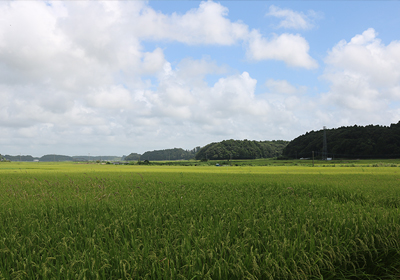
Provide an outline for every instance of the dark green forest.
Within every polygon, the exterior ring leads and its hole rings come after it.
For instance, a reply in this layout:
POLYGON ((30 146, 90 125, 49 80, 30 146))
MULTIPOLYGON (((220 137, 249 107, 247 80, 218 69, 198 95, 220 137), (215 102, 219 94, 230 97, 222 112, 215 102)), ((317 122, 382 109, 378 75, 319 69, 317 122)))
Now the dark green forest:
MULTIPOLYGON (((395 158, 400 157, 400 122, 387 126, 374 125, 360 126, 353 126, 330 129, 326 129, 327 155, 330 158, 395 158)), ((283 151, 283 158, 311 158, 314 150, 315 157, 318 158, 322 157, 324 130, 311 131, 292 140, 283 151)))
POLYGON ((150 161, 159 160, 187 160, 194 159, 196 152, 201 148, 199 147, 196 148, 192 150, 185 150, 181 148, 177 148, 160 150, 148 151, 141 155, 136 153, 132 153, 126 157, 125 156, 125 160, 131 161, 134 160, 139 160, 139 159, 143 161, 146 160, 150 161))
POLYGON ((129 161, 135 161, 140 160, 141 154, 136 153, 132 153, 130 154, 124 158, 124 160, 129 161))
MULTIPOLYGON (((84 156, 72 156, 74 157, 63 155, 49 154, 41 157, 33 157, 30 155, 19 155, 15 156, 7 155, 4 156, 4 159, 11 161, 18 161, 31 162, 35 160, 39 160, 41 162, 53 162, 74 161, 86 161, 91 160, 89 161, 103 160, 101 161, 110 160, 121 160, 121 157, 113 156, 88 156, 90 155, 84 156)), ((1 156, 0 154, 0 158, 1 160, 1 156)))
POLYGON ((211 160, 234 159, 245 159, 268 158, 278 157, 278 156, 282 155, 282 149, 290 142, 282 140, 266 141, 242 140, 234 140, 230 139, 215 143, 211 143, 200 149, 195 158, 198 160, 205 160, 209 159, 211 160))
POLYGON ((73 161, 89 161, 87 160, 94 161, 119 161, 123 158, 119 156, 95 156, 87 155, 85 156, 74 156, 72 157, 73 161))
POLYGON ((50 154, 49 155, 45 155, 39 158, 39 161, 45 162, 62 161, 73 161, 73 158, 69 156, 64 155, 60 155, 50 154))
MULTIPOLYGON (((148 151, 141 155, 137 153, 132 153, 122 159, 128 161, 136 161, 140 160, 157 161, 188 160, 192 159, 201 160, 257 159, 258 158, 272 158, 276 157, 281 159, 292 158, 311 158, 314 152, 315 159, 332 158, 372 159, 375 158, 400 158, 400 121, 396 124, 392 124, 389 126, 373 125, 361 126, 356 125, 352 126, 329 129, 325 129, 327 148, 326 156, 323 149, 324 130, 314 131, 307 132, 291 141, 278 140, 268 141, 240 140, 226 140, 219 142, 210 143, 202 148, 198 147, 191 150, 185 150, 181 148, 148 151)), ((119 161, 122 157, 108 156, 82 156, 46 155, 39 158, 35 158, 29 155, 21 155, 16 156, 4 155, 3 158, 12 161, 33 161, 37 159, 40 161, 65 161, 110 160, 119 161)))
POLYGON ((33 160, 37 158, 35 158, 30 155, 22 155, 14 156, 8 155, 4 155, 4 157, 6 160, 13 161, 35 161, 33 160))

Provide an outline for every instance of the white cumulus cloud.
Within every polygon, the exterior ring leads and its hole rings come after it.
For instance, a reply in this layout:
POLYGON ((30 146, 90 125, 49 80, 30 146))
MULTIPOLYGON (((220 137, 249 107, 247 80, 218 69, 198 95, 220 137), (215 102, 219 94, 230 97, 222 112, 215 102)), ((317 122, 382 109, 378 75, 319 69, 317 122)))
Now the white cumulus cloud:
POLYGON ((136 17, 135 23, 132 27, 132 32, 141 38, 146 38, 156 40, 171 40, 189 44, 206 44, 231 45, 244 38, 248 32, 248 26, 240 22, 232 22, 226 17, 228 13, 228 9, 220 4, 212 1, 206 1, 200 3, 199 7, 191 10, 182 15, 175 13, 169 16, 155 11, 149 6, 144 7, 136 17))
POLYGON ((398 102, 400 98, 400 41, 393 41, 386 45, 377 37, 377 32, 370 27, 361 34, 356 35, 348 42, 342 40, 329 51, 325 61, 327 66, 324 73, 323 78, 330 83, 330 90, 323 97, 324 105, 332 105, 342 108, 342 114, 347 115, 351 114, 353 119, 366 120, 368 115, 370 120, 372 115, 377 120, 390 120, 396 123, 395 117, 399 113, 389 106, 393 102, 398 102))
POLYGON ((309 54, 309 44, 303 36, 285 33, 266 38, 240 21, 233 21, 228 18, 228 9, 220 3, 210 1, 202 2, 198 6, 183 13, 166 14, 155 10, 146 1, 0 1, 0 144, 11 152, 25 146, 38 153, 61 153, 74 154, 86 149, 91 149, 92 153, 103 153, 104 147, 114 147, 118 152, 122 150, 142 152, 148 149, 167 148, 173 145, 189 148, 206 143, 216 135, 223 137, 270 138, 262 132, 267 130, 276 135, 283 135, 290 132, 288 122, 296 123, 296 118, 288 109, 294 106, 297 97, 290 96, 294 90, 290 84, 282 81, 270 81, 270 86, 288 96, 272 100, 265 96, 256 94, 257 82, 246 69, 233 70, 204 55, 201 59, 182 56, 174 61, 169 61, 165 49, 156 44, 178 43, 194 49, 203 45, 224 47, 245 44, 248 57, 256 61, 273 59, 283 61, 289 66, 310 69, 318 67, 317 63, 309 54), (49 145, 60 150, 48 151, 49 145), (206 78, 214 74, 213 83, 206 78), (140 143, 140 147, 135 147, 133 143, 140 143))
POLYGON ((282 19, 277 27, 280 28, 306 29, 311 29, 314 25, 313 21, 317 17, 317 13, 313 11, 309 11, 307 15, 301 12, 297 12, 289 9, 282 9, 272 4, 269 8, 269 12, 265 15, 276 17, 282 19))
POLYGON ((318 63, 308 54, 309 48, 308 42, 299 34, 291 34, 285 33, 280 35, 276 35, 270 39, 263 38, 259 32, 255 30, 253 30, 250 35, 248 46, 247 54, 250 59, 257 60, 282 60, 288 65, 294 67, 302 67, 308 69, 313 69, 318 67, 318 63))
POLYGON ((292 85, 286 80, 280 80, 268 79, 265 84, 270 91, 276 93, 290 94, 294 94, 304 92, 308 89, 307 88, 303 86, 297 87, 292 85))

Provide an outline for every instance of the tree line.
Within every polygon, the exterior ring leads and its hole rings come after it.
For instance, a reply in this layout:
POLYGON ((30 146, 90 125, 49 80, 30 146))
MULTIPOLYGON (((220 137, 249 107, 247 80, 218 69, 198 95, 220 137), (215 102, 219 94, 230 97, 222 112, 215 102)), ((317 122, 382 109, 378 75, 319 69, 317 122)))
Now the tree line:
POLYGON ((278 157, 282 155, 283 148, 290 142, 282 140, 264 141, 242 140, 232 140, 226 140, 219 142, 214 142, 202 147, 199 146, 191 150, 185 150, 181 148, 148 151, 143 154, 132 153, 125 157, 125 160, 130 161, 145 161, 143 160, 153 161, 188 160, 192 159, 201 160, 214 160, 245 159, 268 158, 278 157))
MULTIPOLYGON (((43 162, 52 162, 73 161, 82 161, 111 160, 121 160, 121 157, 113 156, 71 156, 51 154, 49 154, 41 157, 34 157, 30 155, 19 155, 15 156, 9 155, 5 155, 2 157, 6 160, 11 161, 18 161, 31 162, 37 160, 43 162)), ((1 160, 1 156, 0 154, 0 158, 1 160)))
POLYGON ((145 160, 151 161, 174 160, 188 160, 193 159, 195 158, 195 154, 200 150, 200 147, 197 147, 191 150, 185 150, 181 148, 166 149, 162 150, 146 151, 145 153, 141 154, 136 153, 132 153, 125 157, 125 160, 129 161, 138 160, 144 161, 145 160))
MULTIPOLYGON (((356 125, 352 126, 329 129, 325 129, 327 144, 327 156, 333 158, 395 158, 400 157, 400 122, 388 126, 374 125, 360 126, 356 125)), ((311 158, 313 150, 316 158, 322 157, 324 130, 311 131, 292 140, 285 148, 282 155, 285 158, 311 158)))
POLYGON ((185 150, 181 148, 148 151, 143 154, 133 153, 125 157, 105 156, 82 156, 46 155, 39 158, 28 155, 20 155, 16 156, 4 155, 0 155, 0 159, 12 161, 71 161, 102 160, 153 161, 191 160, 189 159, 204 160, 249 159, 264 158, 272 158, 277 157, 282 159, 289 158, 311 158, 313 153, 316 159, 321 158, 323 154, 328 157, 337 158, 396 158, 400 157, 400 121, 396 124, 392 124, 389 126, 373 125, 361 126, 356 125, 352 126, 307 132, 291 141, 277 140, 270 141, 236 140, 231 139, 218 142, 211 143, 201 148, 199 146, 191 150, 185 150), (324 133, 326 133, 327 145, 327 155, 323 150, 323 143, 324 133))
POLYGON ((278 157, 282 155, 283 148, 290 142, 282 140, 265 141, 243 140, 232 140, 226 140, 219 142, 211 143, 200 149, 195 158, 198 160, 212 160, 235 159, 245 159, 268 158, 278 157))

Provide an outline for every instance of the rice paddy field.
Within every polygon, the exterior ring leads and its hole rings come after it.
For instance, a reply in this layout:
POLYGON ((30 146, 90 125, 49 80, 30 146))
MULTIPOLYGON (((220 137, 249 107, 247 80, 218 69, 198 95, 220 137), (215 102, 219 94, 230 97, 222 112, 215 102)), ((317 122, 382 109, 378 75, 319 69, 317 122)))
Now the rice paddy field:
POLYGON ((111 165, 64 163, 0 163, 0 279, 400 279, 400 164, 393 163, 338 164, 309 166, 304 165, 262 166, 175 166, 111 165))

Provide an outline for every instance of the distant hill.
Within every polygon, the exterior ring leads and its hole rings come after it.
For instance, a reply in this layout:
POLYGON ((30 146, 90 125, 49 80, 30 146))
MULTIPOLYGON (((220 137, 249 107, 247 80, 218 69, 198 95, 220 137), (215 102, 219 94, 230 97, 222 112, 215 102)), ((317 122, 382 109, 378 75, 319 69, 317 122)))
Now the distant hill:
MULTIPOLYGON (((38 160, 42 162, 51 162, 72 161, 88 161, 90 158, 90 161, 95 161, 99 160, 106 161, 118 161, 122 160, 122 157, 114 156, 72 156, 74 157, 63 155, 49 154, 41 157, 33 157, 30 155, 20 155, 22 156, 17 155, 17 156, 6 155, 3 157, 7 160, 14 161, 23 161, 30 162, 36 160, 38 160)), ((1 154, 0 157, 1 159, 1 154)))
POLYGON ((282 140, 266 141, 242 140, 234 140, 225 140, 221 142, 211 143, 200 149, 200 151, 196 155, 196 159, 200 160, 205 159, 212 159, 216 160, 229 159, 244 159, 267 158, 271 158, 280 156, 284 147, 290 142, 282 140))
MULTIPOLYGON (((396 158, 400 157, 400 122, 389 126, 369 125, 364 127, 355 125, 353 126, 330 129, 326 129, 327 147, 328 157, 351 158, 396 158)), ((314 151, 316 159, 322 155, 323 143, 323 130, 311 131, 292 140, 283 151, 283 156, 290 158, 310 158, 312 155, 312 151, 314 151)))
POLYGON ((50 162, 67 161, 73 161, 73 158, 69 156, 64 155, 60 155, 50 154, 49 155, 45 155, 39 158, 39 161, 44 162, 50 162))
POLYGON ((91 156, 87 155, 85 156, 74 156, 72 157, 74 161, 89 161, 87 160, 94 161, 98 161, 96 160, 105 161, 119 161, 123 160, 123 158, 118 156, 91 156))
POLYGON ((140 159, 141 155, 141 154, 136 153, 132 153, 130 154, 124 158, 124 160, 129 161, 136 161, 140 159))
MULTIPOLYGON (((192 150, 185 150, 181 148, 174 148, 172 149, 156 150, 152 151, 148 151, 141 155, 136 153, 132 153, 126 157, 125 156, 125 160, 136 160, 141 159, 142 161, 147 160, 151 161, 164 160, 189 160, 195 158, 196 148, 192 150)), ((198 147, 197 151, 200 148, 198 147)))
POLYGON ((38 158, 35 158, 30 155, 20 155, 14 156, 8 155, 4 155, 4 158, 10 161, 35 161, 33 160, 38 158))

